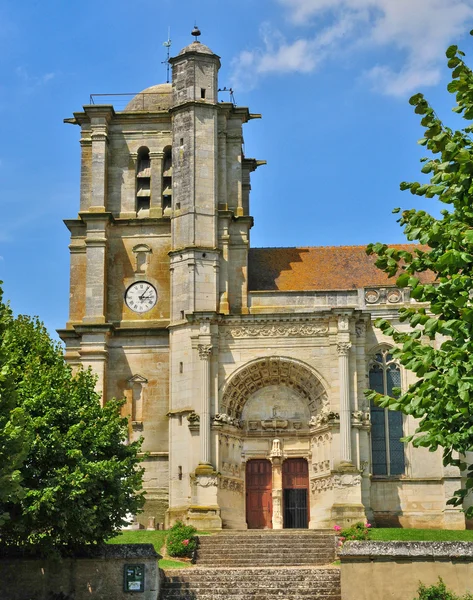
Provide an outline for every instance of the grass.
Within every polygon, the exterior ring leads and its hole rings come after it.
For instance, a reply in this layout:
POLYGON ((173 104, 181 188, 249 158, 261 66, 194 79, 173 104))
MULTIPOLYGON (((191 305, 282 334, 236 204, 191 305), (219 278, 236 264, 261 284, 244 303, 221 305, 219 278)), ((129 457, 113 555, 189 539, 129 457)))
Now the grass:
POLYGON ((381 528, 374 528, 370 530, 370 540, 377 541, 466 541, 470 542, 473 541, 473 530, 446 530, 424 529, 381 528))
POLYGON ((117 536, 109 540, 108 543, 113 544, 125 544, 148 543, 152 543, 156 552, 162 554, 161 549, 163 548, 167 531, 159 531, 155 530, 151 531, 145 530, 127 530, 122 532, 117 536))
MULTIPOLYGON (((114 544, 124 544, 147 543, 153 544, 155 551, 161 555, 165 555, 165 539, 168 532, 160 530, 124 530, 117 536, 107 541, 107 543, 114 544)), ((185 562, 173 559, 166 556, 166 557, 159 560, 159 567, 164 569, 175 568, 186 568, 192 566, 190 562, 185 562)), ((201 532, 197 532, 197 535, 208 535, 208 532, 203 531, 201 532)))

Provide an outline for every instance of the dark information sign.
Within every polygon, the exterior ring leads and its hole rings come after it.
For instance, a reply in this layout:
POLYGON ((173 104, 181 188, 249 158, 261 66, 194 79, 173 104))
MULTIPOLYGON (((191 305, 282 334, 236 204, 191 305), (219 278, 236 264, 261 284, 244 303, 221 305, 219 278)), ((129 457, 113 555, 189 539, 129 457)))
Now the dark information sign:
POLYGON ((124 592, 145 592, 145 564, 126 564, 124 567, 124 592))

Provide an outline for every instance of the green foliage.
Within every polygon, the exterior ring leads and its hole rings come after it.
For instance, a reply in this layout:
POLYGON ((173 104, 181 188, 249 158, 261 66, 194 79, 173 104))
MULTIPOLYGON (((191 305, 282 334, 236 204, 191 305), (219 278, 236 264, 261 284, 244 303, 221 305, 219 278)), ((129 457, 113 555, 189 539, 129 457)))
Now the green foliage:
POLYGON ((424 584, 420 583, 418 590, 418 596, 413 600, 473 600, 473 596, 468 593, 464 595, 459 596, 447 590, 446 586, 441 578, 439 578, 439 584, 426 587, 424 584))
MULTIPOLYGON (((89 371, 80 371, 74 376, 64 360, 61 347, 52 341, 44 327, 38 320, 22 316, 14 319, 9 312, 4 327, 0 334, 0 351, 6 365, 10 387, 6 398, 21 410, 21 417, 27 421, 30 434, 23 464, 18 467, 21 494, 2 504, 9 517, 0 529, 0 543, 23 545, 35 544, 45 548, 68 546, 74 548, 85 544, 100 542, 116 533, 121 527, 128 512, 137 513, 145 501, 141 490, 142 472, 138 455, 140 442, 127 444, 127 420, 120 416, 121 402, 113 400, 101 408, 99 395, 94 391, 95 379, 89 371)), ((4 425, 0 430, 4 438, 6 429, 4 425)), ((6 310, 0 302, 0 310, 6 310)))
MULTIPOLYGON (((425 128, 424 137, 418 142, 430 151, 431 156, 422 160, 422 172, 429 175, 429 183, 402 183, 400 188, 418 196, 437 199, 447 206, 441 212, 441 218, 436 218, 424 211, 412 209, 402 211, 399 221, 408 240, 423 244, 410 251, 394 249, 382 243, 370 244, 366 252, 377 255, 376 265, 396 280, 398 287, 411 287, 411 297, 421 304, 400 310, 400 320, 412 326, 406 333, 398 331, 386 319, 378 319, 375 324, 398 345, 393 354, 405 368, 415 373, 419 380, 404 393, 392 398, 369 391, 366 396, 380 405, 412 415, 420 420, 416 433, 404 439, 434 451, 439 447, 444 448, 444 464, 458 466, 466 471, 466 488, 457 491, 449 504, 460 505, 473 485, 473 466, 466 466, 455 457, 473 449, 473 158, 472 123, 460 130, 452 130, 444 125, 421 93, 409 99, 425 128), (435 339, 439 340, 433 348, 429 342, 435 339), (430 273, 430 277, 422 278, 421 273, 430 273), (433 275, 435 282, 427 282, 433 275)), ((452 71, 452 80, 447 90, 456 96, 456 105, 453 110, 468 121, 473 121, 473 73, 463 60, 464 54, 454 45, 447 50, 448 64, 452 71)), ((467 511, 469 516, 473 516, 473 508, 467 511)))
POLYGON ((178 557, 191 556, 196 548, 197 546, 197 540, 195 536, 196 528, 192 526, 186 525, 179 521, 177 521, 170 529, 166 539, 166 545, 168 556, 178 557))
MULTIPOLYGON (((25 411, 19 406, 8 357, 0 344, 0 527, 9 517, 7 510, 7 505, 13 502, 18 502, 23 494, 20 469, 29 451, 32 439, 30 421, 25 411)), ((0 287, 0 340, 2 339, 12 319, 11 311, 2 301, 2 291, 0 287)))

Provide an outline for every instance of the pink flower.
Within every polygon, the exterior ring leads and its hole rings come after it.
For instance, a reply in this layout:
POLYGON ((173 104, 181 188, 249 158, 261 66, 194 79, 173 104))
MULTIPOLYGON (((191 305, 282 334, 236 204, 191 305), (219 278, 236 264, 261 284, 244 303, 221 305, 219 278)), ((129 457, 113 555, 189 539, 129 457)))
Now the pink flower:
POLYGON ((187 539, 186 539, 182 541, 182 543, 185 547, 186 546, 189 544, 189 540, 187 539))
POLYGON ((368 521, 365 525, 366 528, 371 528, 371 525, 368 521))
POLYGON ((339 540, 343 542, 346 538, 342 536, 341 537, 340 535, 339 540))
POLYGON ((336 524, 333 528, 334 530, 338 532, 341 531, 342 527, 337 525, 336 524))

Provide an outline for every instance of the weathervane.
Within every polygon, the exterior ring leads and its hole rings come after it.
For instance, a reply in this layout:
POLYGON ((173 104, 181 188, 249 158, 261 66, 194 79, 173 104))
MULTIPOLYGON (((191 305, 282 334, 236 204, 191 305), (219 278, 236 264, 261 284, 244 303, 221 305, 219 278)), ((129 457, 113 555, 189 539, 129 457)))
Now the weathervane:
POLYGON ((170 27, 168 27, 168 39, 163 44, 163 46, 165 46, 167 50, 167 56, 165 61, 162 61, 162 64, 166 64, 167 70, 167 76, 166 83, 169 83, 170 67, 170 48, 172 44, 170 37, 170 27))

